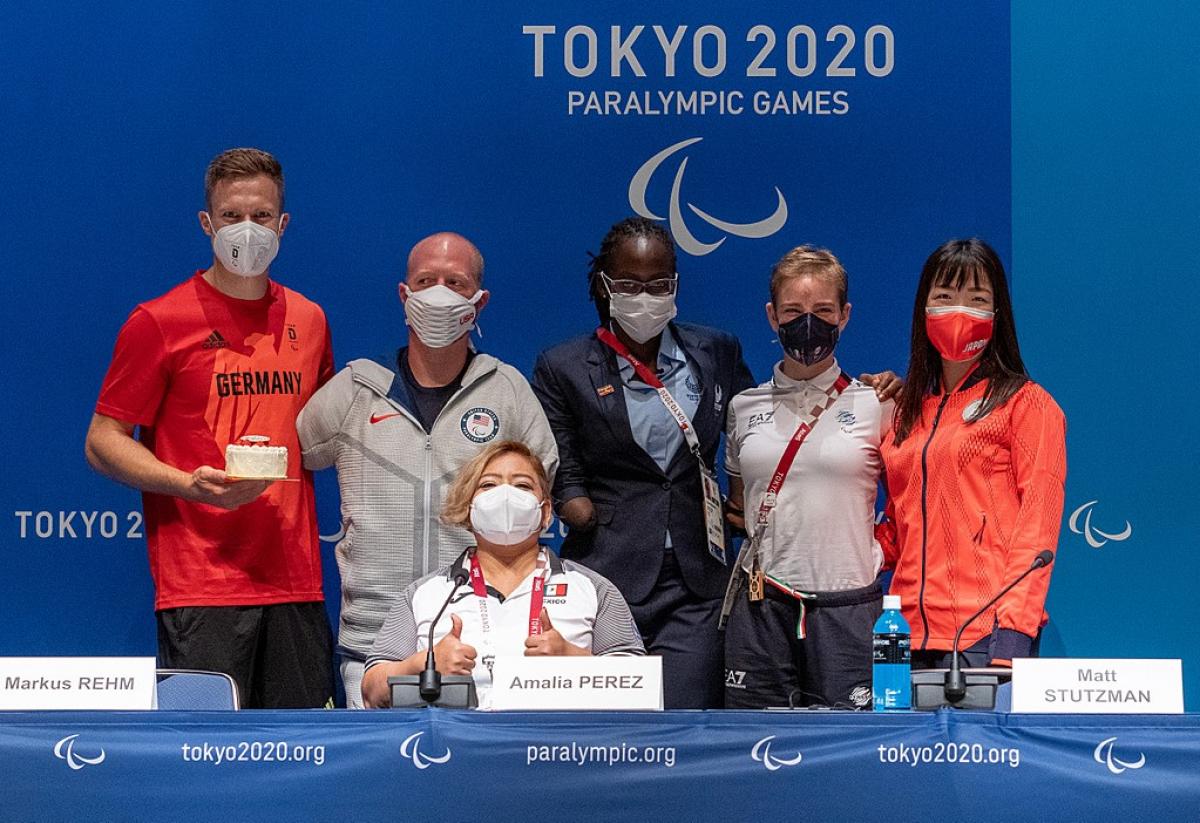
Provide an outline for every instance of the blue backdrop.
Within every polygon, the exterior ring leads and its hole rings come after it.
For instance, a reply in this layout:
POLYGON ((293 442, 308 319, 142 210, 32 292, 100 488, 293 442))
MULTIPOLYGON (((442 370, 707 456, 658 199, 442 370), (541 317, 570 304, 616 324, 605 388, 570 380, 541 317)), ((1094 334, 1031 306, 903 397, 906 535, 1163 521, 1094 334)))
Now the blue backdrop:
MULTIPOLYGON (((755 374, 765 375, 778 352, 762 314, 768 265, 790 246, 809 241, 833 248, 850 271, 854 316, 838 355, 848 370, 904 369, 913 288, 923 257, 947 237, 977 234, 992 242, 1013 270, 1019 325, 1027 362, 1068 413, 1070 457, 1067 510, 1079 533, 1064 527, 1045 649, 1051 654, 1184 656, 1192 703, 1199 695, 1185 605, 1198 576, 1178 560, 1188 544, 1184 474, 1196 455, 1192 439, 1163 447, 1169 406, 1148 403, 1139 385, 1184 373, 1192 280, 1169 276, 1196 240, 1195 195, 1196 80, 1183 30, 1200 16, 1191 9, 1130 11, 1115 5, 1090 21, 1028 4, 919 4, 832 1, 742 8, 716 3, 611 4, 551 3, 332 7, 317 3, 167 5, 144 3, 8 5, 1 9, 0 242, 10 399, 3 412, 11 442, 3 485, 3 653, 152 653, 151 593, 138 496, 90 473, 82 458, 82 439, 117 329, 133 304, 161 293, 212 259, 196 220, 206 161, 230 145, 258 145, 277 153, 285 166, 291 224, 272 274, 327 308, 338 361, 393 350, 405 337, 395 289, 409 245, 432 230, 455 228, 478 242, 494 299, 481 316, 482 347, 528 371, 538 350, 594 325, 583 282, 588 258, 609 225, 637 208, 668 220, 681 246, 681 317, 738 333, 755 374), (1168 359, 1150 372, 1149 352, 1168 359)), ((317 480, 322 533, 337 532, 336 482, 330 472, 317 480)), ((337 576, 326 544, 327 590, 336 609, 337 576)), ((1185 381, 1170 381, 1186 410, 1194 393, 1185 381)))

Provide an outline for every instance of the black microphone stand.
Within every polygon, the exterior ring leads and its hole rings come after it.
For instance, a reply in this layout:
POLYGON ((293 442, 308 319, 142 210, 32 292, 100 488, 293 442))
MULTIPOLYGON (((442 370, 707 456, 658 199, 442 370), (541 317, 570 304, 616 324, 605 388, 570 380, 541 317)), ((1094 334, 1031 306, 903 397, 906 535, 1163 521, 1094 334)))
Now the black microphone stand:
POLYGON ((437 703, 442 694, 442 677, 436 668, 436 663, 433 639, 437 623, 443 615, 458 588, 467 582, 467 573, 460 569, 456 573, 453 579, 454 584, 450 593, 432 622, 429 630, 428 645, 425 666, 419 677, 419 693, 422 699, 431 704, 437 703))
POLYGON ((459 588, 468 581, 468 573, 459 567, 454 573, 452 589, 430 626, 425 667, 419 675, 405 675, 388 677, 388 684, 391 691, 393 708, 416 708, 436 705, 457 708, 474 708, 478 703, 474 680, 470 675, 449 675, 444 678, 437 670, 433 638, 438 623, 459 588), (454 688, 444 695, 444 688, 454 688))
POLYGON ((990 599, 986 604, 964 622, 956 632, 952 646, 950 668, 944 674, 939 670, 914 671, 912 675, 913 693, 913 706, 917 709, 935 709, 947 706, 955 708, 990 709, 994 707, 996 690, 1002 680, 1008 680, 1009 673, 998 670, 992 673, 974 673, 969 676, 962 671, 962 654, 959 649, 962 634, 970 624, 989 609, 1013 588, 1034 571, 1049 565, 1054 561, 1054 553, 1049 550, 1042 550, 1027 569, 990 599))

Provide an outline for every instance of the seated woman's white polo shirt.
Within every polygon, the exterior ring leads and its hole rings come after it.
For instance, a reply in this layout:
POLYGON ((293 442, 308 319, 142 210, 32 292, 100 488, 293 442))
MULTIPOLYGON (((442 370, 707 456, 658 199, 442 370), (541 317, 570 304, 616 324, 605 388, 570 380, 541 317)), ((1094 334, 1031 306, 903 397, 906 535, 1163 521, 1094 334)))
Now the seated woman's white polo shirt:
MULTIPOLYGON (((463 620, 462 641, 478 651, 473 674, 481 708, 489 708, 492 684, 490 663, 497 655, 523 656, 529 623, 533 579, 542 572, 536 569, 506 597, 488 585, 487 609, 491 626, 485 637, 478 598, 468 583, 455 587, 454 573, 470 570, 467 552, 454 562, 412 583, 386 617, 366 664, 366 669, 383 662, 402 660, 428 648, 430 624, 453 589, 457 590, 434 632, 434 646, 452 630, 451 613, 463 620)), ((543 603, 553 627, 567 642, 592 649, 593 654, 645 654, 642 640, 625 601, 610 580, 581 565, 563 560, 544 547, 550 574, 543 591, 543 603)))

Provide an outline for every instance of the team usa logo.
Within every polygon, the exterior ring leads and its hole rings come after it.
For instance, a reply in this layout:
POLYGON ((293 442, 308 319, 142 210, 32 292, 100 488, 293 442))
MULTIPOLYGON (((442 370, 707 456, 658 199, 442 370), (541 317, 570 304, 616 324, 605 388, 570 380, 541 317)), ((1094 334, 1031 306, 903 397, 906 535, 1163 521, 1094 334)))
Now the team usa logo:
POLYGON ((497 414, 493 410, 482 407, 477 407, 466 412, 461 419, 460 428, 464 436, 476 443, 485 443, 494 439, 499 432, 500 424, 497 414))

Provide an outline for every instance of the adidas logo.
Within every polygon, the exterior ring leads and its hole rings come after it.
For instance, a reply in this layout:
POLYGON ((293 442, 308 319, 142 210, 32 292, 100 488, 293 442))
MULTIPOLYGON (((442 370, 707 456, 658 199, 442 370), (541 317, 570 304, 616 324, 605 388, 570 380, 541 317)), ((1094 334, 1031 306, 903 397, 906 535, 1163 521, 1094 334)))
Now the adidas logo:
POLYGON ((202 349, 212 349, 228 347, 228 343, 217 330, 213 330, 209 337, 205 341, 202 345, 202 349))

